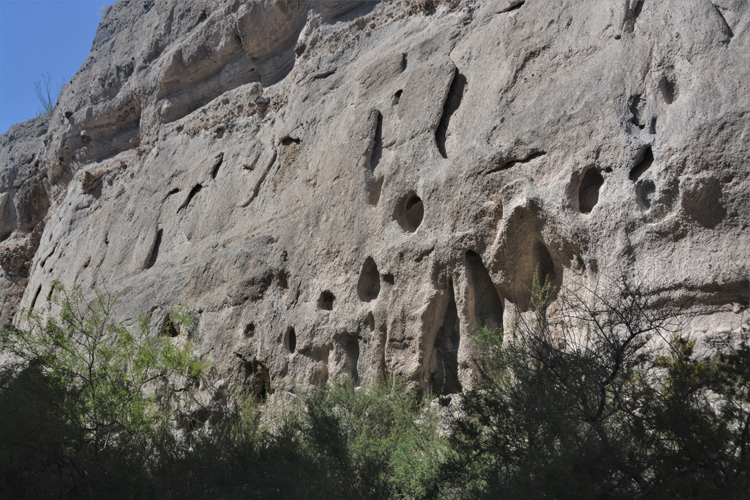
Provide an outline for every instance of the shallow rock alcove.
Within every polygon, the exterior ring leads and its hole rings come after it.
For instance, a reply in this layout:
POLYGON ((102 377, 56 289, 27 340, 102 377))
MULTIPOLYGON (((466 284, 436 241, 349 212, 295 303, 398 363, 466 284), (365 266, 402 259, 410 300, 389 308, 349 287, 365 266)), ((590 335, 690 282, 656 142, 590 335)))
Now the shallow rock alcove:
POLYGON ((422 200, 415 192, 411 191, 401 199, 396 208, 395 218, 402 229, 406 232, 412 233, 416 231, 421 224, 424 216, 424 206, 422 200))
POLYGON ((600 189, 604 182, 604 179, 599 171, 595 169, 589 169, 583 177, 579 190, 579 209, 581 213, 590 213, 595 205, 598 203, 600 189))
POLYGON ((357 288, 359 299, 365 302, 369 302, 376 299, 380 292, 380 275, 376 264, 372 257, 368 257, 364 263, 361 270, 357 288))

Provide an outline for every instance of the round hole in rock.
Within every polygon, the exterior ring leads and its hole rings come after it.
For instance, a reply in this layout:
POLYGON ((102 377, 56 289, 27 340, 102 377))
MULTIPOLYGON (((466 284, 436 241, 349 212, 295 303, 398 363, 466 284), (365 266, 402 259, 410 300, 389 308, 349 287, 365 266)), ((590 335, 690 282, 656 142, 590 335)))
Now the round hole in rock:
POLYGON ((180 332, 177 326, 171 318, 168 315, 165 321, 163 330, 166 335, 173 338, 179 336, 180 332))
POLYGON ((251 338, 254 336, 255 332, 255 327, 254 323, 250 323, 244 327, 244 334, 245 338, 251 338))
POLYGON ((287 331, 285 337, 285 344, 289 352, 290 353, 294 353, 296 349, 296 333, 293 327, 290 327, 287 331))
POLYGON ((676 84, 673 79, 671 79, 666 76, 662 76, 659 82, 658 86, 662 96, 666 104, 672 104, 676 100, 677 96, 677 89, 676 84))
POLYGON ((379 294, 381 286, 380 283, 380 276, 375 262, 372 257, 368 257, 362 267, 357 287, 357 291, 360 299, 365 302, 369 302, 377 298, 379 294))
POLYGON ((406 194, 397 205, 395 217, 402 229, 407 232, 415 232, 422 222, 424 215, 424 207, 422 199, 413 191, 406 194))
POLYGON ((581 213, 590 213, 595 205, 598 203, 599 191, 604 182, 604 180, 600 172, 595 169, 589 169, 583 177, 579 190, 579 209, 581 213))
POLYGON ((333 293, 327 290, 321 293, 318 302, 318 307, 319 309, 331 311, 333 309, 335 302, 335 297, 333 293))

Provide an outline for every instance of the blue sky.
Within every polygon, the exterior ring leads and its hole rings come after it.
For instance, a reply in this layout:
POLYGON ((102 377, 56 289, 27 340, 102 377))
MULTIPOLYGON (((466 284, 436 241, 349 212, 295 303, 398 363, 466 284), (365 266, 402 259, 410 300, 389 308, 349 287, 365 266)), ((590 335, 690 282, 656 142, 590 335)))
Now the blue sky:
MULTIPOLYGON (((11 125, 35 117, 41 107, 34 91, 34 80, 41 80, 41 75, 49 73, 52 80, 52 90, 55 91, 55 81, 61 84, 64 76, 66 83, 74 75, 88 56, 100 18, 99 12, 103 4, 102 0, 0 0, 0 134, 5 133, 11 125)), ((110 5, 113 0, 108 0, 105 4, 110 5)))

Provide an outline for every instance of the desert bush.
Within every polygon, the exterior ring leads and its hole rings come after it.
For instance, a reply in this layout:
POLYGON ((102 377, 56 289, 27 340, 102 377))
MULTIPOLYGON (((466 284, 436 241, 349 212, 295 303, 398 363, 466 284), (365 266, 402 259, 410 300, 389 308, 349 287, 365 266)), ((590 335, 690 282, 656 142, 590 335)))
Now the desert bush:
MULTIPOLYGON (((35 92, 43 110, 37 112, 37 117, 51 117, 54 112, 60 92, 60 87, 56 85, 56 90, 54 93, 51 88, 51 77, 48 72, 46 76, 42 73, 42 79, 34 81, 35 92)), ((65 78, 63 76, 63 86, 65 82, 65 78)))
MULTIPOLYGON (((622 279, 599 289, 556 292, 535 278, 531 286, 531 311, 505 331, 479 328, 476 335, 478 384, 464 393, 447 431, 438 416, 403 381, 391 380, 362 389, 345 377, 318 389, 278 388, 265 404, 238 388, 204 425, 177 429, 198 381, 205 376, 207 366, 193 359, 190 345, 168 335, 150 336, 143 320, 134 334, 112 321, 113 299, 98 293, 88 302, 77 288, 67 292, 57 283, 53 301, 60 309, 59 316, 44 318, 33 311, 23 312, 22 328, 6 327, 2 338, 6 359, 0 374, 0 498, 275 499, 279 498, 406 499, 726 498, 745 499, 750 488, 750 348, 745 339, 719 339, 698 349, 697 341, 681 333, 682 310, 664 305, 622 279)), ((185 309, 169 314, 187 332, 193 318, 185 309)))
POLYGON ((149 337, 146 321, 141 319, 135 334, 112 321, 114 299, 99 293, 87 301, 78 287, 68 291, 55 282, 52 302, 61 309, 58 317, 44 317, 34 310, 19 312, 24 328, 5 327, 2 334, 2 346, 7 358, 0 374, 0 397, 4 402, 0 420, 0 490, 15 498, 54 496, 73 497, 113 482, 138 483, 157 441, 168 437, 175 410, 175 398, 179 393, 181 402, 196 386, 205 369, 205 364, 193 359, 190 341, 179 347, 169 336, 149 337))
POLYGON ((311 392, 276 390, 275 401, 262 405, 252 396, 228 398, 221 408, 211 408, 217 415, 202 425, 184 427, 199 408, 189 404, 202 379, 204 388, 211 385, 205 378, 207 365, 193 358, 191 344, 174 331, 189 332, 194 319, 186 308, 172 311, 161 335, 150 336, 146 320, 142 318, 134 332, 113 321, 114 298, 98 293, 87 300, 80 289, 67 290, 55 282, 52 302, 60 313, 44 316, 33 310, 20 312, 20 327, 5 327, 2 338, 6 361, 0 372, 0 498, 189 498, 193 499, 350 498, 414 498, 424 494, 424 486, 434 480, 442 441, 436 438, 437 420, 401 382, 384 383, 365 389, 356 388, 348 378, 311 392), (284 394, 292 403, 282 405, 284 394))
POLYGON ((273 411, 277 421, 264 424, 262 416, 267 410, 249 396, 241 406, 219 425, 196 436, 189 450, 182 448, 166 454, 155 470, 157 498, 232 498, 255 499, 290 498, 326 498, 353 499, 418 498, 425 494, 424 488, 435 480, 439 455, 443 442, 437 438, 435 415, 425 411, 414 395, 406 391, 404 383, 382 383, 366 389, 356 389, 348 378, 307 394, 291 395, 300 404, 288 406, 285 414, 273 411))
POLYGON ((428 410, 415 393, 410 393, 403 382, 382 382, 368 390, 355 388, 350 380, 346 379, 313 395, 307 402, 307 419, 303 432, 307 447, 320 461, 323 468, 329 471, 329 481, 338 485, 339 493, 338 498, 378 499, 383 498, 418 498, 425 494, 425 485, 436 478, 438 462, 444 443, 438 436, 439 419, 436 414, 428 410))
POLYGON ((738 348, 728 341, 703 355, 696 355, 695 340, 680 334, 682 311, 660 304, 622 279, 600 290, 563 291, 554 308, 548 310, 549 284, 536 284, 532 293, 533 319, 520 320, 507 332, 479 331, 478 340, 482 354, 475 362, 484 377, 478 387, 464 394, 462 418, 456 419, 451 429, 450 450, 441 468, 441 478, 431 494, 451 498, 608 498, 747 498, 750 474, 747 452, 750 423, 750 351, 744 341, 738 348))

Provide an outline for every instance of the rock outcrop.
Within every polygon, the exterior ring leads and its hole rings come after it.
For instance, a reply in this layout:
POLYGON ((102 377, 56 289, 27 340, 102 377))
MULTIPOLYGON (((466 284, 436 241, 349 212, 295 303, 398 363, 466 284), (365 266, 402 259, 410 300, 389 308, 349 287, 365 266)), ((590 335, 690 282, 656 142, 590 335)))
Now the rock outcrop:
POLYGON ((750 4, 740 0, 586 0, 432 0, 377 2, 329 0, 118 0, 102 19, 88 60, 63 91, 53 118, 19 124, 0 139, 2 227, 2 320, 11 321, 13 305, 46 309, 53 280, 119 295, 119 317, 128 324, 144 313, 157 331, 168 317, 170 304, 186 303, 198 313, 195 343, 218 371, 261 392, 285 384, 322 383, 344 372, 364 384, 384 374, 404 375, 418 389, 451 394, 470 381, 471 338, 478 323, 498 327, 529 307, 529 283, 536 268, 559 289, 573 282, 589 285, 626 274, 666 302, 689 304, 694 332, 742 332, 750 296, 750 4))

